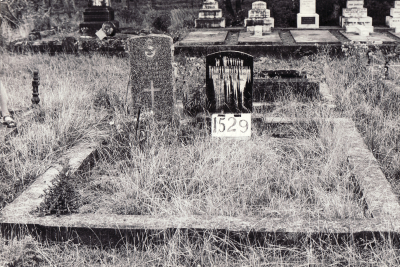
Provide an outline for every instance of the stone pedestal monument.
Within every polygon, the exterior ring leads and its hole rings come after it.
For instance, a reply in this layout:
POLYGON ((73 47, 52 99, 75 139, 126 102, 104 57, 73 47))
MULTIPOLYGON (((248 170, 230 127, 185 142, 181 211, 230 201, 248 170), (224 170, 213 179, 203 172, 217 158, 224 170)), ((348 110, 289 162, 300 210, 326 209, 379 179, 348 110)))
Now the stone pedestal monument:
POLYGON ((316 12, 316 0, 300 0, 300 13, 297 14, 297 28, 319 28, 319 16, 316 12))
POLYGON ((79 28, 81 33, 85 36, 95 36, 95 33, 102 28, 104 22, 111 22, 118 31, 119 26, 119 22, 114 19, 114 11, 111 7, 110 0, 89 0, 88 7, 83 13, 84 22, 80 24, 79 28))
POLYGON ((222 10, 218 8, 218 4, 219 3, 214 0, 205 0, 202 5, 202 7, 199 13, 199 18, 195 20, 195 28, 218 28, 225 27, 225 19, 222 15, 222 10))
POLYGON ((262 35, 271 33, 271 28, 274 27, 274 19, 270 17, 270 11, 267 7, 266 3, 262 1, 256 1, 258 2, 253 2, 252 7, 252 9, 248 11, 248 16, 249 17, 244 20, 244 24, 247 29, 247 31, 255 34, 256 35, 262 35))
POLYGON ((355 1, 351 0, 347 2, 347 6, 343 10, 343 16, 340 17, 340 25, 346 29, 346 32, 353 33, 357 33, 363 36, 367 36, 374 31, 372 24, 372 17, 367 16, 367 10, 364 6, 364 0, 359 0, 355 1))
POLYGON ((395 28, 395 33, 399 33, 400 31, 400 1, 395 1, 394 4, 394 8, 391 8, 390 11, 390 16, 386 16, 386 25, 390 27, 391 28, 395 28))

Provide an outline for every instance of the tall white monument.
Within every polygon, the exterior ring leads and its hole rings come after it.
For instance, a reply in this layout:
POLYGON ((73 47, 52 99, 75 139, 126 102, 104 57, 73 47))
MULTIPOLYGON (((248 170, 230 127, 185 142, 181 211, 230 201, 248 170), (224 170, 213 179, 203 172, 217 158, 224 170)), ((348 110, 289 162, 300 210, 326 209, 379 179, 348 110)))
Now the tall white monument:
POLYGON ((319 16, 316 12, 316 0, 300 0, 300 13, 297 14, 297 28, 319 28, 319 16))
POLYGON ((394 4, 394 8, 391 8, 390 11, 390 16, 386 16, 386 25, 390 27, 391 28, 395 28, 395 33, 399 33, 400 31, 400 1, 395 1, 394 4))

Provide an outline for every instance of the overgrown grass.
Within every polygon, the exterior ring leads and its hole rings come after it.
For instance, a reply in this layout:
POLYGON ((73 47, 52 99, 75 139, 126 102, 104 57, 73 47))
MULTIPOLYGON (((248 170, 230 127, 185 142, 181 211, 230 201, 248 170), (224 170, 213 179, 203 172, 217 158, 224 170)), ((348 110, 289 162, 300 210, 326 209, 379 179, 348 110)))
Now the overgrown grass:
POLYGON ((179 136, 179 132, 168 134, 169 128, 151 132, 143 150, 137 147, 132 139, 126 141, 125 146, 129 151, 121 157, 112 157, 122 150, 120 146, 106 146, 95 169, 91 172, 90 183, 80 187, 84 203, 81 212, 110 213, 129 215, 184 215, 286 217, 326 219, 364 218, 360 200, 353 193, 352 173, 346 161, 347 157, 346 142, 343 138, 343 130, 337 128, 334 133, 330 129, 330 123, 321 122, 316 129, 304 129, 305 125, 295 125, 290 130, 294 138, 273 138, 272 134, 276 129, 265 131, 259 136, 254 128, 252 138, 248 141, 231 141, 215 140, 208 135, 201 137, 197 134, 193 135, 189 143, 179 136))
POLYGON ((0 207, 11 201, 37 176, 42 173, 67 149, 80 141, 91 140, 97 140, 105 135, 104 126, 108 113, 104 107, 95 100, 101 96, 101 92, 118 91, 125 91, 127 79, 127 68, 122 67, 126 62, 96 57, 89 58, 70 56, 51 57, 47 55, 35 55, 17 56, 2 54, 1 63, 2 74, 1 79, 9 95, 9 109, 17 109, 31 106, 32 88, 32 70, 39 70, 40 82, 39 90, 41 108, 45 115, 43 121, 32 120, 25 124, 19 126, 19 132, 17 136, 12 138, 6 143, 1 143, 0 148, 2 165, 0 178, 1 192, 0 207), (116 66, 121 66, 117 71, 116 66))
MULTIPOLYGON (((121 134, 115 126, 109 145, 125 147, 127 155, 133 156, 127 143, 119 138, 130 140, 128 128, 130 117, 125 117, 122 110, 129 70, 127 59, 107 58, 94 55, 90 58, 69 56, 51 57, 45 55, 11 56, 2 53, 1 62, 3 69, 2 81, 10 93, 10 107, 29 105, 31 96, 31 71, 38 67, 41 77, 40 94, 46 117, 43 123, 33 121, 26 125, 22 125, 20 134, 1 147, 3 165, 8 174, 2 176, 3 205, 10 201, 67 148, 74 141, 101 137, 99 132, 87 131, 93 127, 99 127, 98 122, 108 114, 112 115, 116 125, 123 125, 121 134)), ((231 241, 224 241, 233 249, 229 253, 214 243, 219 238, 210 232, 193 242, 179 230, 176 235, 163 245, 153 246, 144 251, 135 249, 129 245, 119 249, 92 248, 69 243, 55 244, 39 243, 27 237, 20 241, 14 240, 7 243, 2 238, 0 245, 0 263, 10 263, 24 265, 24 259, 36 262, 41 266, 56 265, 115 266, 148 265, 177 266, 242 265, 253 266, 269 265, 276 266, 291 266, 308 265, 399 266, 399 255, 398 240, 386 239, 374 240, 361 244, 348 240, 336 245, 320 240, 303 239, 295 245, 244 246, 239 251, 231 241)), ((398 148, 399 128, 397 93, 384 87, 366 68, 363 48, 353 47, 346 58, 330 58, 323 51, 318 55, 284 61, 279 59, 266 57, 256 60, 256 69, 292 69, 305 70, 314 77, 326 81, 336 101, 337 110, 329 111, 315 103, 299 103, 289 97, 277 103, 272 115, 315 118, 346 117, 354 120, 365 141, 378 160, 395 193, 400 193, 398 178, 400 164, 398 148)), ((327 169, 313 168, 322 174, 330 172, 328 176, 318 175, 321 183, 327 185, 341 175, 335 175, 346 169, 335 140, 341 136, 321 134, 312 138, 292 145, 261 141, 266 136, 255 136, 252 142, 260 141, 267 148, 286 148, 289 152, 282 158, 268 150, 272 159, 281 159, 275 167, 276 179, 282 172, 300 168, 305 174, 308 167, 318 163, 312 156, 304 157, 311 148, 324 152, 323 163, 330 162, 327 169), (320 141, 328 135, 328 141, 320 141)), ((146 153, 137 151, 136 159, 143 167, 150 166, 150 161, 157 159, 168 167, 180 166, 179 160, 197 164, 195 157, 210 148, 212 141, 203 147, 198 144, 204 137, 197 139, 190 133, 183 143, 174 132, 165 131, 164 135, 152 136, 146 153), (169 140, 175 140, 181 147, 175 151, 186 153, 186 157, 180 159, 176 153, 160 154, 156 147, 169 140), (165 141, 155 142, 157 138, 165 141)), ((118 162, 111 160, 102 168, 113 166, 115 171, 112 175, 121 180, 115 181, 102 175, 103 180, 96 182, 111 192, 128 180, 128 174, 135 174, 135 166, 127 160, 118 162)), ((193 71, 192 76, 185 72, 176 82, 183 86, 176 89, 187 93, 193 88, 202 88, 199 71, 203 69, 203 60, 194 60, 198 67, 186 64, 186 69, 193 71), (183 80, 188 84, 185 88, 183 80)), ((159 176, 148 186, 147 180, 139 180, 144 187, 157 184, 167 193, 185 193, 191 182, 199 182, 194 179, 187 181, 181 179, 178 187, 165 171, 163 176, 159 176)), ((251 189, 251 183, 242 186, 237 178, 226 194, 236 194, 243 189, 251 189)), ((286 180, 281 176, 279 189, 285 189, 297 186, 292 180, 286 180)), ((197 187, 207 193, 211 193, 212 184, 197 183, 197 187)), ((224 201, 227 210, 235 210, 236 201, 224 201)), ((213 158, 229 151, 220 142, 216 147, 221 152, 213 158)), ((326 207, 341 208, 332 197, 326 207)), ((326 191, 321 190, 320 205, 327 198, 326 191)), ((121 194, 138 192, 136 187, 128 188, 121 194)), ((123 150, 113 154, 109 149, 111 157, 121 157, 123 150)), ((120 205, 122 213, 133 205, 120 205)), ((222 162, 219 158, 219 171, 224 170, 222 162)), ((348 214, 353 218, 357 217, 352 209, 348 214)), ((241 158, 236 164, 245 164, 246 160, 241 158)), ((182 201, 176 208, 185 206, 187 202, 182 201)), ((153 206, 154 212, 163 209, 153 206)), ((346 178, 349 172, 344 172, 342 177, 346 178)), ((255 154, 261 158, 261 150, 255 154)), ((237 152, 233 148, 231 157, 237 152)), ((164 211, 171 207, 164 205, 164 211)), ((289 210, 294 207, 292 202, 289 210)), ((177 173, 183 171, 177 168, 177 173)))

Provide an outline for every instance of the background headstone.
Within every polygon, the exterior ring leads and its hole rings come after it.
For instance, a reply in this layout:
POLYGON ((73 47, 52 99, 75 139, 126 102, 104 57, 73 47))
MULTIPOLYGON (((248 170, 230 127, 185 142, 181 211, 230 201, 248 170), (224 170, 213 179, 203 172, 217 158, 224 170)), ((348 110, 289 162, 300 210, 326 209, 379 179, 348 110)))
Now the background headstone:
POLYGON ((372 25, 372 17, 367 16, 367 9, 363 7, 365 2, 362 0, 355 1, 353 0, 348 0, 346 6, 343 10, 343 16, 340 17, 340 23, 341 27, 345 27, 347 33, 358 33, 359 35, 366 36, 373 32, 374 29, 372 25))
POLYGON ((274 27, 274 19, 270 17, 270 11, 267 7, 266 3, 262 1, 252 2, 252 8, 248 13, 248 17, 244 21, 245 26, 248 32, 254 33, 257 37, 258 36, 260 35, 255 32, 257 26, 261 26, 262 28, 262 33, 267 33, 265 34, 271 33, 271 28, 274 27))
POLYGON ((173 115, 174 107, 173 70, 173 40, 170 36, 163 35, 149 34, 151 35, 134 37, 130 38, 128 42, 128 50, 130 55, 131 77, 130 83, 134 108, 136 112, 139 107, 144 111, 153 110, 155 119, 159 121, 163 120, 170 121, 173 115))
POLYGON ((225 51, 211 54, 206 57, 206 81, 207 109, 211 114, 224 112, 225 113, 252 113, 252 98, 253 76, 253 57, 245 53, 233 51, 225 51))
POLYGON ((394 4, 394 8, 391 8, 390 11, 390 16, 386 16, 386 25, 390 27, 391 28, 395 28, 395 33, 400 33, 400 1, 395 1, 394 4))
POLYGON ((205 0, 202 5, 202 7, 199 12, 199 18, 195 20, 195 27, 198 28, 214 28, 225 27, 225 19, 222 15, 222 10, 218 8, 218 2, 217 2, 213 0, 205 0))
POLYGON ((83 16, 84 22, 79 25, 80 32, 85 36, 95 36, 95 33, 102 28, 104 22, 111 22, 118 31, 119 27, 119 22, 114 19, 114 11, 111 7, 110 0, 89 0, 88 4, 88 8, 83 12, 83 16))
POLYGON ((300 13, 297 14, 297 28, 319 28, 319 16, 316 12, 316 0, 300 0, 300 13))

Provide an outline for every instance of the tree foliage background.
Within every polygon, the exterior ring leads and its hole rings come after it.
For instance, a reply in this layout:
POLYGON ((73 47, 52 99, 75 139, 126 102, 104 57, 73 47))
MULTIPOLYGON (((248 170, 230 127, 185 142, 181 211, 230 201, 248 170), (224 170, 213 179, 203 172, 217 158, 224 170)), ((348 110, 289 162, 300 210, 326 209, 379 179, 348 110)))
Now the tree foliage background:
MULTIPOLYGON (((143 27, 151 25, 161 28, 164 32, 170 26, 179 23, 183 23, 185 27, 194 26, 193 20, 197 15, 203 0, 111 0, 117 19, 124 22, 126 26, 130 26, 129 23, 133 23, 139 27, 143 27), (179 18, 178 22, 174 21, 174 16, 179 18)), ((88 0, 2 0, 7 3, 10 11, 18 20, 25 21, 29 20, 32 29, 43 30, 53 26, 61 26, 64 28, 76 28, 83 19, 82 13, 88 4, 88 0)), ((275 20, 275 27, 296 27, 296 16, 299 11, 300 0, 264 0, 267 4, 267 8, 271 10, 271 15, 275 20)), ((254 0, 216 0, 223 11, 223 16, 226 17, 227 26, 238 26, 243 24, 244 18, 246 18, 254 0)), ((342 8, 345 8, 347 0, 316 0, 316 11, 320 17, 320 26, 339 26, 339 17, 342 13, 342 8)), ((394 6, 394 1, 380 0, 364 0, 364 5, 368 10, 368 16, 373 17, 373 25, 378 26, 385 26, 385 17, 390 14, 390 8, 394 6)), ((0 11, 0 20, 3 14, 0 11)))

